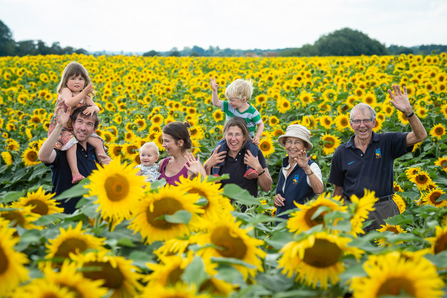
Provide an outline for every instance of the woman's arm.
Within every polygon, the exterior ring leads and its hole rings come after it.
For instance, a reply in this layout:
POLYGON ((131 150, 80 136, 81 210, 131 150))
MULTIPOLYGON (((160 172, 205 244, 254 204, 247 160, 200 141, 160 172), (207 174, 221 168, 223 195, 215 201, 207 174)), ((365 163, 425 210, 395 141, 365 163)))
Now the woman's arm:
MULTIPOLYGON (((272 183, 272 179, 270 175, 267 167, 263 168, 259 161, 259 157, 254 157, 252 153, 251 152, 247 150, 244 159, 244 163, 255 170, 256 170, 259 176, 257 177, 259 187, 264 191, 268 191, 271 189, 272 183), (266 171, 262 174, 260 174, 264 171, 266 171)), ((261 154, 263 153, 258 153, 261 154)))

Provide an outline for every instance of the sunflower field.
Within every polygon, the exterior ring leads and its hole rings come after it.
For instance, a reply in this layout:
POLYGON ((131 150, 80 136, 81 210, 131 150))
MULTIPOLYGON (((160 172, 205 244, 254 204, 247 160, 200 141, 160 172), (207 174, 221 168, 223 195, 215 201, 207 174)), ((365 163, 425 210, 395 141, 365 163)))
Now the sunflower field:
POLYGON ((289 58, 237 58, 88 56, 84 55, 0 57, 0 251, 0 297, 347 297, 447 297, 447 127, 447 54, 431 55, 289 58), (377 111, 376 132, 411 131, 407 119, 390 104, 387 91, 394 84, 406 87, 414 110, 429 134, 428 138, 415 146, 413 151, 396 160, 394 166, 394 199, 402 213, 387 220, 380 230, 364 234, 362 227, 377 198, 369 191, 346 206, 338 197, 332 198, 333 186, 325 183, 325 193, 294 210, 287 222, 274 218, 273 199, 284 150, 276 140, 290 124, 301 124, 309 128, 314 149, 309 153, 322 170, 323 180, 327 182, 333 152, 353 134, 349 124, 349 111, 357 103, 365 101, 377 111), (234 184, 221 189, 216 177, 198 177, 192 180, 183 179, 178 187, 165 187, 161 181, 150 184, 136 174, 139 161, 138 149, 146 142, 155 141, 161 152, 160 158, 166 157, 161 140, 161 128, 171 121, 189 121, 194 153, 205 160, 222 135, 225 115, 211 104, 211 90, 209 82, 213 76, 219 85, 219 97, 225 101, 224 89, 237 78, 251 79, 254 87, 251 103, 261 114, 265 127, 259 146, 265 156, 273 181, 272 190, 255 199, 234 184), (56 198, 51 194, 51 172, 38 158, 39 149, 46 137, 57 96, 55 91, 64 68, 71 61, 78 61, 89 71, 96 93, 93 99, 100 109, 101 123, 97 132, 105 141, 113 163, 94 172, 79 184, 56 198), (76 213, 67 216, 57 205, 57 201, 83 195, 76 213), (245 213, 240 212, 240 203, 249 207, 245 213))

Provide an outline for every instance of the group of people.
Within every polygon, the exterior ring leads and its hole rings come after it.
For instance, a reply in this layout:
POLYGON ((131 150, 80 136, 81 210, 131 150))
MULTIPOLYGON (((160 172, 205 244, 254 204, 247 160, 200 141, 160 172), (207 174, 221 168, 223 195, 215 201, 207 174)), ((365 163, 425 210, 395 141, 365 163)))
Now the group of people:
MULTIPOLYGON (((164 178, 169 185, 176 185, 182 176, 188 177, 229 174, 229 178, 221 181, 222 186, 233 183, 248 191, 251 195, 257 197, 259 187, 264 191, 269 191, 273 185, 265 158, 258 146, 264 127, 259 113, 249 102, 253 92, 252 82, 240 79, 236 80, 227 87, 225 94, 228 101, 218 100, 218 84, 211 78, 212 103, 227 115, 223 131, 223 139, 217 144, 208 160, 203 166, 199 156, 195 157, 188 150, 192 148, 188 123, 172 122, 163 127, 162 141, 168 157, 158 162, 159 156, 158 146, 151 142, 144 144, 139 150, 141 163, 137 175, 144 175, 149 182, 164 178)), ((389 90, 392 105, 406 116, 412 129, 410 133, 389 133, 377 134, 373 132, 376 120, 376 113, 368 104, 360 103, 350 111, 350 124, 355 133, 348 142, 339 146, 334 153, 328 182, 335 185, 333 196, 341 196, 348 204, 352 195, 362 198, 365 189, 374 191, 378 200, 369 216, 373 222, 367 230, 377 229, 387 218, 400 213, 393 199, 393 163, 395 159, 412 150, 412 146, 426 138, 427 134, 421 122, 412 110, 405 87, 403 91, 397 86, 393 86, 393 92, 389 90)), ((88 73, 80 63, 71 62, 64 70, 58 90, 59 97, 48 135, 39 152, 39 159, 52 169, 53 192, 59 194, 87 176, 100 165, 109 163, 110 159, 105 152, 103 141, 95 132, 99 124, 98 109, 91 98, 94 93, 88 73)), ((288 218, 288 211, 296 207, 294 202, 301 204, 324 192, 325 188, 320 168, 307 153, 314 147, 310 141, 311 132, 303 125, 291 124, 278 139, 278 143, 285 148, 287 155, 283 159, 274 199, 278 217, 288 218)), ((66 213, 74 213, 77 200, 71 200, 63 204, 66 213)))

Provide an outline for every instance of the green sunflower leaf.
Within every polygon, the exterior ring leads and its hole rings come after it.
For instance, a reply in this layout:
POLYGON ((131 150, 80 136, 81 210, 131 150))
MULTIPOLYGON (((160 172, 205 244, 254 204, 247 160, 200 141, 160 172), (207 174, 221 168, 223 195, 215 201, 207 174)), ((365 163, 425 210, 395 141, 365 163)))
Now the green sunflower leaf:
POLYGON ((223 195, 228 197, 232 199, 234 199, 242 204, 251 205, 260 205, 260 203, 258 199, 253 197, 247 190, 243 189, 237 185, 233 184, 228 184, 224 186, 224 188, 223 195))
POLYGON ((210 275, 206 273, 204 264, 203 260, 199 257, 195 257, 192 262, 188 265, 181 276, 181 279, 189 284, 195 284, 199 287, 202 283, 210 278, 210 275))
POLYGON ((184 210, 180 210, 171 215, 164 215, 156 219, 163 219, 171 223, 179 223, 188 224, 192 217, 192 214, 188 211, 184 210))

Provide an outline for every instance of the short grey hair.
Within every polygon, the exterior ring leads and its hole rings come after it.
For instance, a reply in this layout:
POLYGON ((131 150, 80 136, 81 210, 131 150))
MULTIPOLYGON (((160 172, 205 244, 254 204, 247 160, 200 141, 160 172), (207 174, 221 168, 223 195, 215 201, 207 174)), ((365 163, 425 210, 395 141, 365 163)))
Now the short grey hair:
POLYGON ((369 105, 365 103, 359 103, 351 109, 350 114, 350 120, 354 120, 352 118, 353 113, 354 115, 355 110, 359 109, 364 114, 365 114, 365 110, 368 109, 370 110, 371 119, 376 119, 376 113, 374 109, 369 105))

